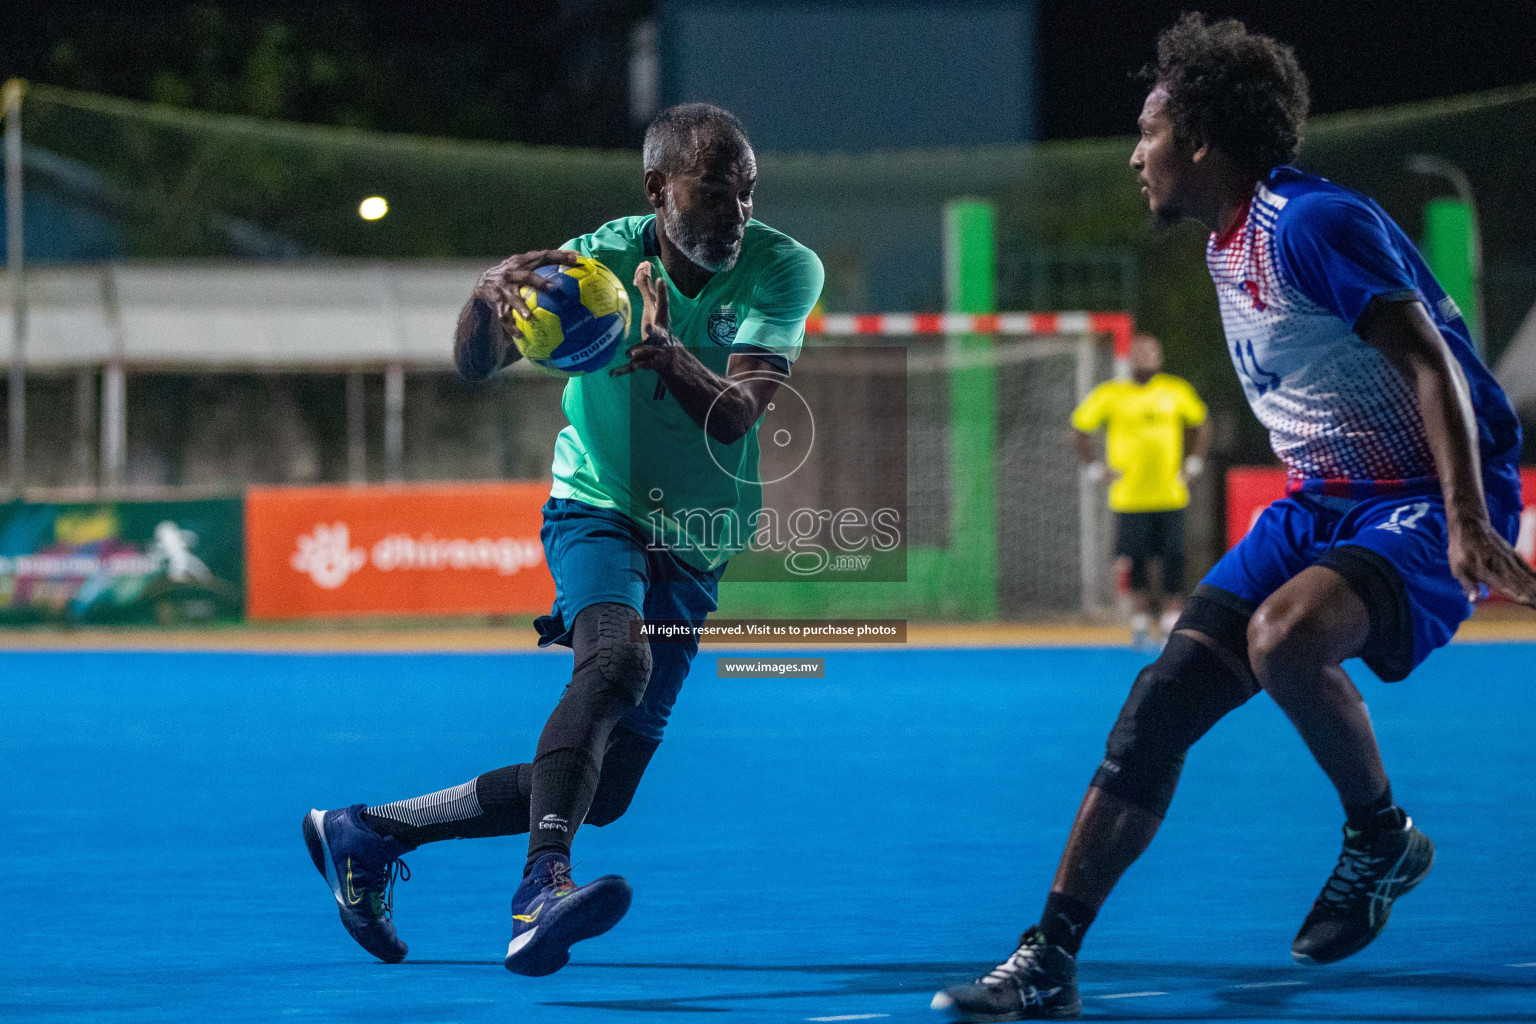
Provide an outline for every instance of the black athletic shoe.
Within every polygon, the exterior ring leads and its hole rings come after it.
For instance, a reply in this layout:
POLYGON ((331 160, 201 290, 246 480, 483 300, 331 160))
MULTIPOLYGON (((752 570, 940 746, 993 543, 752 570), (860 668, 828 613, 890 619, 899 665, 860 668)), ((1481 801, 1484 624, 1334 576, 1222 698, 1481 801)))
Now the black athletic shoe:
POLYGON ((974 1022, 998 1022, 1037 1019, 1069 1019, 1079 1017, 1081 1006, 1076 980, 1075 958, 1060 947, 1047 944, 1037 928, 1032 928, 1021 937, 1019 946, 1009 958, 985 976, 969 984, 952 987, 936 994, 931 1001, 932 1009, 949 1012, 954 1020, 974 1022))
POLYGON ((1343 849, 1338 863, 1292 944, 1293 959, 1302 964, 1325 964, 1341 960, 1365 948, 1386 926, 1393 902, 1417 886, 1429 872, 1434 858, 1434 844, 1408 820, 1403 828, 1362 831, 1345 826, 1343 849))
POLYGON ((376 834, 361 818, 362 804, 343 809, 309 811, 303 819, 302 830, 311 858, 333 892, 343 925, 355 941, 375 957, 387 963, 398 963, 407 956, 407 946, 398 936, 391 918, 394 880, 409 878, 409 870, 399 856, 406 851, 396 838, 376 834))

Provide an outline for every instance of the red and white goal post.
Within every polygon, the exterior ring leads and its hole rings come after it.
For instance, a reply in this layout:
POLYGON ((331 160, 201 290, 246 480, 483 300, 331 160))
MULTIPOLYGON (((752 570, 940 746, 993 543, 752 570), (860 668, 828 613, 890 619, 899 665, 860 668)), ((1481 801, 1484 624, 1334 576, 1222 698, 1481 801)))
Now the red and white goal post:
MULTIPOLYGON (((845 339, 884 347, 906 342, 913 347, 907 361, 910 394, 917 398, 930 389, 910 386, 925 373, 944 394, 946 437, 929 439, 940 444, 943 458, 925 459, 917 447, 909 461, 913 541, 925 532, 922 516, 944 524, 944 545, 989 552, 969 562, 996 579, 995 616, 1009 618, 1078 611, 1095 616, 1114 599, 1109 520, 1102 486, 1079 472, 1067 422, 1071 409, 1108 375, 1126 376, 1134 319, 1127 311, 1092 312, 913 313, 815 314, 806 323, 808 337, 845 339), (975 400, 992 410, 992 451, 974 451, 949 442, 976 424, 975 400), (950 373, 981 365, 996 369, 990 386, 974 390, 950 373), (991 345, 938 345, 940 337, 990 336, 991 345), (960 504, 984 494, 993 498, 978 518, 960 504), (946 492, 925 505, 921 495, 946 492)), ((908 408, 913 430, 925 429, 919 409, 908 408)))

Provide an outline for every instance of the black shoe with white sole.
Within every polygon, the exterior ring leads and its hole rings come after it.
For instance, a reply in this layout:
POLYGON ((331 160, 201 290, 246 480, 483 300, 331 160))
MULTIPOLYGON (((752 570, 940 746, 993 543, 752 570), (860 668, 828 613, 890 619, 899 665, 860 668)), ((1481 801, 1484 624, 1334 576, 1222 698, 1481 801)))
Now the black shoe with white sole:
POLYGON ((949 1012, 953 1020, 984 1023, 1040 1019, 1069 1019, 1079 1017, 1081 1006, 1076 980, 1075 958, 1059 946, 1049 945, 1037 928, 1032 928, 1021 937, 1019 946, 1009 958, 986 975, 969 984, 952 987, 936 994, 931 1001, 932 1009, 949 1012))
POLYGON ((1427 875, 1435 859, 1433 843, 1408 820, 1402 829, 1357 830, 1345 825, 1343 851, 1333 872, 1292 944, 1293 959, 1302 964, 1324 964, 1339 961, 1365 948, 1385 927, 1394 901, 1417 886, 1427 875))

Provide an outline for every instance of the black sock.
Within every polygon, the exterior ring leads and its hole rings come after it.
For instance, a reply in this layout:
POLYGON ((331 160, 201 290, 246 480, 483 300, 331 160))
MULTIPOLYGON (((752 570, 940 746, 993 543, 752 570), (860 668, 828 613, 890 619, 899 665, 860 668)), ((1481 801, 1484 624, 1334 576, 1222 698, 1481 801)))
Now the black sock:
POLYGON ((597 789, 600 772, 599 766, 584 750, 564 748, 538 755, 532 766, 532 795, 530 801, 529 849, 525 872, 539 856, 555 851, 568 858, 575 830, 583 821, 597 789))
POLYGON ((369 807, 363 811, 364 822, 382 835, 393 836, 410 850, 427 843, 449 839, 486 837, 524 833, 528 828, 532 765, 520 763, 485 773, 466 784, 412 799, 369 807))
POLYGON ((615 725, 645 686, 650 669, 648 651, 642 659, 635 650, 613 652, 628 635, 628 623, 637 613, 622 605, 594 605, 581 612, 576 627, 577 666, 571 683, 544 729, 534 763, 509 766, 480 775, 469 783, 412 799, 365 808, 363 820, 378 833, 394 837, 409 849, 443 839, 487 837, 531 832, 528 864, 547 851, 568 855, 575 830, 589 815, 598 826, 622 816, 659 741, 631 734, 615 725), (609 786, 600 786, 599 759, 608 769, 609 786), (636 678, 612 678, 617 660, 620 673, 631 672, 636 678))
POLYGON ((1346 822, 1350 828, 1360 830, 1403 829, 1407 822, 1407 815, 1394 803, 1390 784, 1379 797, 1365 804, 1351 806, 1345 804, 1346 822))
POLYGON ((1087 929, 1096 916, 1096 910, 1070 896, 1052 891, 1049 896, 1038 928, 1047 943, 1061 947, 1075 958, 1080 948, 1087 929))
MULTIPOLYGON (((447 839, 478 838, 525 834, 529 829, 533 764, 523 763, 483 773, 473 781, 478 810, 462 804, 455 813, 467 815, 453 820, 430 821, 447 813, 440 808, 451 802, 452 789, 409 800, 364 809, 363 820, 380 835, 393 836, 409 849, 447 839)), ((611 732, 598 785, 584 824, 600 826, 612 823, 624 814, 660 741, 642 737, 618 726, 611 732)))

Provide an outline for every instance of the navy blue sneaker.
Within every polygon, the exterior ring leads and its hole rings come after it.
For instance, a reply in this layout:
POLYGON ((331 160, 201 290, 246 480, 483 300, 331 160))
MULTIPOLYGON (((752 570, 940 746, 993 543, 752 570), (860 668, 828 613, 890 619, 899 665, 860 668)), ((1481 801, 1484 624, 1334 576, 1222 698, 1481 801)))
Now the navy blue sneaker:
POLYGON ((324 811, 311 809, 301 823, 305 842, 314 863, 335 896, 342 923, 354 940, 375 957, 387 963, 398 963, 407 956, 407 945, 399 939, 392 921, 392 894, 395 881, 410 879, 409 869, 399 858, 407 849, 393 837, 379 835, 362 820, 363 804, 341 809, 324 811))
POLYGON ((568 964, 570 945, 608 932, 624 915, 631 904, 632 890, 627 880, 613 874, 579 886, 572 881, 569 863, 558 852, 540 856, 524 879, 512 899, 513 932, 503 964, 509 971, 526 976, 545 976, 568 964))

